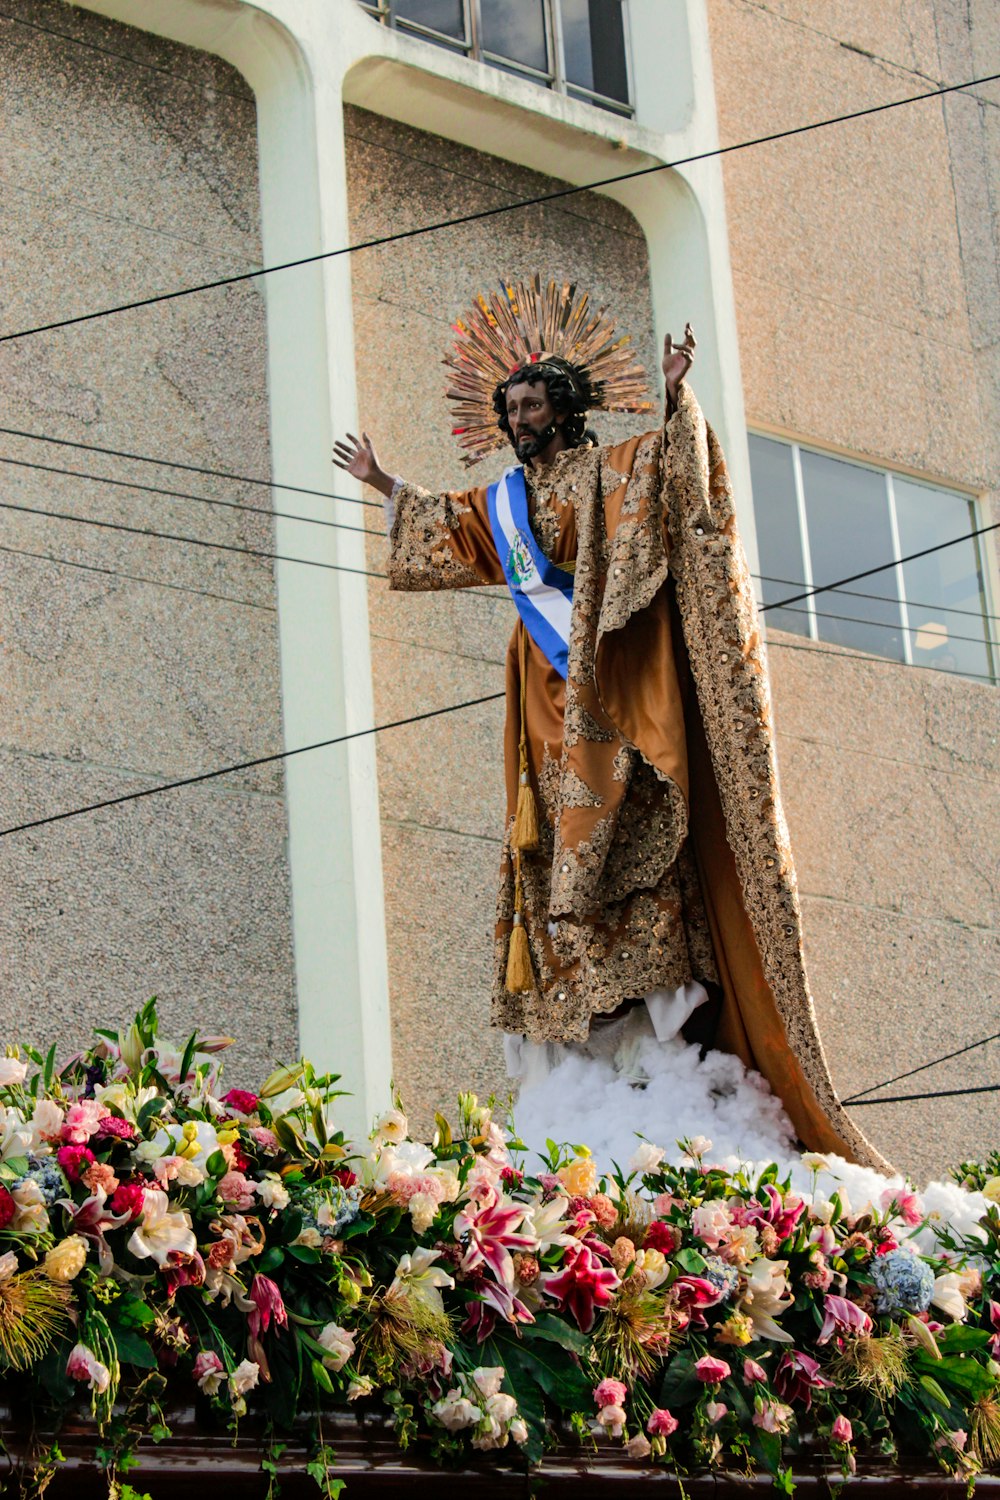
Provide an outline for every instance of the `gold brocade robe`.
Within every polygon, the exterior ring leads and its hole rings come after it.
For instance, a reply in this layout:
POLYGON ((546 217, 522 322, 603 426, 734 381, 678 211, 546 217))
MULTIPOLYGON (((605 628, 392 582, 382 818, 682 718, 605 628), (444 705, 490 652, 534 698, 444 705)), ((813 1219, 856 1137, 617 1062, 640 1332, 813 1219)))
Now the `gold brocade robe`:
MULTIPOLYGON (((761 1073, 780 1097, 804 1145, 884 1168, 885 1164, 839 1105, 825 1062, 805 976, 795 872, 778 794, 763 646, 723 456, 690 390, 684 384, 667 427, 614 446, 566 450, 542 470, 526 470, 535 538, 547 558, 575 573, 567 678, 564 682, 518 620, 507 655, 505 756, 507 813, 497 910, 493 1024, 538 1040, 584 1041, 593 1017, 659 987, 671 990, 693 979, 718 984, 724 997, 715 1043, 761 1073), (514 873, 510 842, 518 791, 522 661, 529 774, 540 807, 540 848, 522 854, 523 912, 537 986, 531 994, 511 994, 504 984, 514 904, 514 873)), ((397 491, 389 572, 394 589, 435 589, 506 582, 491 532, 485 487, 441 496, 406 484, 397 491)))

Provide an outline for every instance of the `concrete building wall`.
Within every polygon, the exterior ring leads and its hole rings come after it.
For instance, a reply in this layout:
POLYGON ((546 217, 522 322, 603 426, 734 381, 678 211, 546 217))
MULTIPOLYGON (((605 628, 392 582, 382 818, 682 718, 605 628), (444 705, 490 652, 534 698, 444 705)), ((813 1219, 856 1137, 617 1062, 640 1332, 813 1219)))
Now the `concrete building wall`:
MULTIPOLYGON (((0 515, 2 758, 0 822, 5 827, 280 748, 281 715, 273 569, 270 561, 2 509, 0 515)), ((244 79, 220 60, 46 0, 14 0, 0 24, 2 327, 9 331, 258 265, 261 257, 255 105, 244 79)), ((122 1023, 152 993, 159 995, 164 1035, 183 1038, 193 1026, 237 1036, 230 1073, 248 1078, 297 1049, 282 772, 279 765, 0 839, 0 1037, 79 1045, 92 1026, 122 1023)), ((3 426, 266 478, 270 471, 263 306, 256 286, 245 285, 0 345, 3 426)), ((0 435, 0 455, 264 507, 262 516, 0 464, 0 501, 217 541, 235 549, 274 550, 269 491, 0 435)))
MULTIPOLYGON (((997 193, 1000 183, 998 91, 994 85, 977 98, 955 95, 728 156, 723 169, 748 425, 975 490, 982 495, 980 525, 1000 518, 1000 398, 997 193)), ((998 887, 1000 724, 995 686, 910 668, 819 656, 798 638, 772 632, 770 652, 783 787, 804 901, 807 958, 835 1081, 843 1097, 1000 1029, 998 887)), ((720 134, 723 144, 900 98, 995 70, 1000 35, 996 6, 919 0, 897 7, 710 0, 709 11, 720 134)), ((890 1157, 920 1172, 974 1154, 996 1139, 994 1094, 858 1110, 858 1118, 890 1157)), ((889 1091, 937 1090, 996 1082, 997 1043, 889 1091)))

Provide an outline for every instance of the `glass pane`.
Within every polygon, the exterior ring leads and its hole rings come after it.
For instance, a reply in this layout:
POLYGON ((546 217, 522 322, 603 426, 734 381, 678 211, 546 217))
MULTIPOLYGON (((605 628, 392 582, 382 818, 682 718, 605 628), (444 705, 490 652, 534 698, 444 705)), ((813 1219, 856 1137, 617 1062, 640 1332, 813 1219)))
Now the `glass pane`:
MULTIPOLYGON (((904 587, 907 599, 913 662, 961 672, 990 675, 991 666, 985 618, 954 611, 985 611, 985 592, 976 539, 971 538, 926 557, 904 564, 904 587)), ((905 479, 893 478, 901 550, 904 556, 938 544, 975 529, 975 514, 971 502, 965 498, 905 479)))
MULTIPOLYGON (((885 475, 823 455, 802 451, 801 457, 808 537, 814 584, 819 586, 884 564, 895 558, 885 475)), ((902 661, 904 657, 895 568, 889 568, 865 580, 859 587, 877 598, 863 599, 830 592, 815 597, 819 638, 856 650, 865 651, 902 661)))
MULTIPOLYGON (((750 434, 749 441, 754 508, 761 572, 768 577, 756 581, 757 595, 766 605, 800 591, 804 586, 804 569, 802 545, 795 495, 792 448, 787 444, 750 434)), ((789 610, 770 609, 766 616, 768 628, 777 628, 805 635, 809 633, 807 605, 804 601, 789 610)))
POLYGON ((482 50, 524 64, 541 72, 549 72, 544 5, 541 0, 519 0, 513 5, 510 0, 481 0, 481 30, 480 43, 482 50))
POLYGON ((628 85, 622 0, 561 0, 565 63, 567 81, 624 103, 628 103, 628 85))
POLYGON ((393 0, 392 9, 394 17, 412 21, 438 32, 462 41, 466 40, 463 0, 393 0))

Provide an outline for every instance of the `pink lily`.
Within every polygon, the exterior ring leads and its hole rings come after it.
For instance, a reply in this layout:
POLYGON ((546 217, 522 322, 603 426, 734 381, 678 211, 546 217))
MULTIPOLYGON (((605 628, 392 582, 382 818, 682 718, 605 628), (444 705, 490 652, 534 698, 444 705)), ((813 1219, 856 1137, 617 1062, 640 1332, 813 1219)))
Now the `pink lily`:
POLYGON ((509 1288, 514 1286, 515 1276, 511 1250, 531 1250, 535 1244, 534 1236, 515 1232, 521 1224, 526 1211, 525 1207, 506 1203, 495 1188, 487 1188, 478 1205, 470 1204, 455 1217, 454 1234, 459 1241, 468 1236, 468 1243, 461 1264, 461 1269, 467 1272, 486 1265, 499 1283, 509 1288))
POLYGON ((274 1282, 266 1276, 257 1273, 250 1284, 249 1295, 254 1306, 247 1316, 250 1333, 254 1339, 258 1339, 262 1330, 266 1332, 273 1317, 276 1328, 287 1325, 288 1318, 280 1290, 274 1282))
POLYGON ((544 1294, 558 1300, 562 1306, 571 1309, 582 1332, 588 1332, 593 1325, 596 1308, 609 1306, 612 1292, 620 1285, 620 1279, 613 1269, 604 1267, 590 1249, 582 1244, 568 1251, 562 1272, 545 1273, 538 1279, 544 1294))
POLYGON ((809 1356, 796 1350, 788 1350, 783 1355, 775 1373, 774 1388, 777 1394, 785 1400, 802 1402, 807 1410, 811 1409, 812 1394, 814 1390, 833 1388, 834 1382, 820 1374, 818 1361, 809 1356))
POLYGON ((766 1184, 762 1192, 767 1199, 766 1205, 755 1201, 733 1211, 733 1220, 742 1225, 755 1225, 770 1224, 778 1235, 779 1243, 791 1234, 805 1208, 804 1200, 791 1193, 784 1198, 773 1184, 766 1184))
POLYGON ((477 1287, 477 1299, 470 1301, 467 1307, 467 1316, 461 1328, 462 1333, 477 1331, 477 1342, 482 1343, 493 1333, 498 1315, 512 1325, 534 1323, 534 1316, 521 1300, 506 1287, 483 1277, 477 1287))
POLYGON ((824 1301, 824 1322, 816 1340, 817 1344, 825 1344, 836 1333, 839 1346, 842 1335, 866 1336, 871 1333, 873 1326, 872 1318, 855 1303, 846 1298, 831 1294, 827 1294, 824 1301))
POLYGON ((1000 1358, 1000 1303, 991 1300, 989 1304, 989 1313, 992 1326, 995 1331, 990 1340, 989 1346, 994 1359, 1000 1358))
POLYGON ((93 1242, 97 1249, 101 1274, 105 1276, 110 1275, 114 1265, 113 1255, 105 1239, 105 1231, 117 1228, 131 1220, 131 1213, 115 1214, 106 1208, 106 1193, 100 1189, 78 1206, 69 1199, 60 1199, 59 1204, 73 1218, 73 1232, 93 1242))

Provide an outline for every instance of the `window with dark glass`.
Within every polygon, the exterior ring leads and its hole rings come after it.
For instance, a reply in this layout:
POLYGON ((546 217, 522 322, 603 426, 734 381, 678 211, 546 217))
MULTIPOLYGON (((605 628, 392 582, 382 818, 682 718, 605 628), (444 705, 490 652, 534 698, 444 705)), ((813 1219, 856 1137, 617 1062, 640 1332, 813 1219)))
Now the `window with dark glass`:
POLYGON ((363 8, 383 23, 443 46, 456 49, 500 69, 520 75, 606 109, 631 114, 627 37, 626 0, 359 0, 363 8))
POLYGON ((870 577, 767 612, 768 626, 893 660, 995 681, 1000 673, 1000 621, 989 612, 985 564, 979 545, 975 504, 970 496, 755 433, 749 441, 760 571, 760 596, 770 607, 795 593, 876 568, 870 577))

